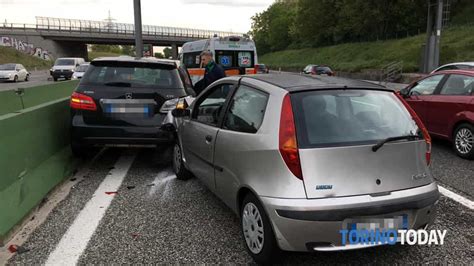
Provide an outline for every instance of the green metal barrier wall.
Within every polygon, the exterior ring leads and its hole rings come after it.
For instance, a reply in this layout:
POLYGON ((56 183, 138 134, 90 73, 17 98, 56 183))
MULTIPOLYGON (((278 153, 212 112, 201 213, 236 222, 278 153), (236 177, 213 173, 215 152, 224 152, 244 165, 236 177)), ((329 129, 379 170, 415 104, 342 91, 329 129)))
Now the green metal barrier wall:
MULTIPOLYGON (((52 84, 46 85, 27 88, 24 89, 24 93, 21 97, 16 94, 14 90, 2 91, 0 93, 0 115, 2 115, 13 112, 21 110, 25 108, 29 108, 37 105, 69 96, 72 94, 72 90, 75 88, 79 81, 75 80, 76 81, 70 81, 60 82, 52 84)), ((18 88, 21 88, 22 84, 18 84, 18 88)))
POLYGON ((75 166, 75 162, 70 152, 69 145, 69 124, 70 114, 67 97, 62 99, 50 102, 5 115, 0 116, 0 245, 10 230, 43 199, 46 194, 67 176, 71 174, 75 166))

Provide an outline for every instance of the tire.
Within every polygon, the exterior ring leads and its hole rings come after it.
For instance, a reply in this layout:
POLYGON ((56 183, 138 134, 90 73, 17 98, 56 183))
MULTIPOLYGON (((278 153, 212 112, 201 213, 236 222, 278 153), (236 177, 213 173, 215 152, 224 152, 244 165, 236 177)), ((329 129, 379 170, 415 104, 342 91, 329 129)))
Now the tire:
POLYGON ((474 159, 474 126, 470 124, 465 123, 458 126, 455 130, 453 136, 453 147, 458 156, 465 159, 470 159, 470 160, 474 159))
POLYGON ((186 180, 190 179, 193 176, 191 172, 187 169, 186 168, 183 162, 182 155, 182 151, 180 146, 178 142, 177 141, 174 145, 173 150, 173 157, 172 161, 173 169, 176 175, 177 179, 182 180, 186 180))
POLYGON ((262 205, 255 195, 249 193, 244 198, 240 212, 241 231, 245 246, 247 251, 257 264, 268 265, 272 264, 280 259, 282 252, 278 246, 271 223, 262 205))
POLYGON ((18 76, 15 75, 14 78, 13 82, 16 83, 18 80, 18 76))
POLYGON ((81 144, 76 142, 72 142, 71 145, 71 150, 74 157, 79 158, 86 158, 87 156, 87 150, 85 146, 81 144))
POLYGON ((29 75, 28 73, 25 77, 25 81, 24 79, 25 82, 29 81, 29 75))
POLYGON ((56 83, 58 80, 58 78, 54 77, 53 78, 53 79, 56 83))

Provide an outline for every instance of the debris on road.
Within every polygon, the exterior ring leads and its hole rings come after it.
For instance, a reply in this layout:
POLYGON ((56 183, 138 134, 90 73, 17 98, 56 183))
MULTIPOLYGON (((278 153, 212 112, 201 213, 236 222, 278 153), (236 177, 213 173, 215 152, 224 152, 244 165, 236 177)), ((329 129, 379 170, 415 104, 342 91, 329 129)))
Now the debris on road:
POLYGON ((130 190, 135 188, 137 186, 131 185, 126 187, 128 188, 126 189, 129 189, 130 190))
POLYGON ((105 194, 110 195, 114 195, 119 193, 116 191, 111 191, 109 192, 105 192, 105 194))
POLYGON ((8 246, 8 250, 12 253, 14 253, 21 254, 29 251, 31 250, 18 245, 13 245, 15 244, 8 246))

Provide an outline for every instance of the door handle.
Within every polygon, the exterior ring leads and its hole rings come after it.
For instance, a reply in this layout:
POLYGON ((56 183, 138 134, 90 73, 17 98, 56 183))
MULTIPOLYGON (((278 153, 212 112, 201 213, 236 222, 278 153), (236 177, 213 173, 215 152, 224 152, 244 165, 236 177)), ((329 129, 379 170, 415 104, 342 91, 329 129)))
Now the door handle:
POLYGON ((205 137, 206 142, 210 143, 212 140, 212 136, 208 135, 205 137))

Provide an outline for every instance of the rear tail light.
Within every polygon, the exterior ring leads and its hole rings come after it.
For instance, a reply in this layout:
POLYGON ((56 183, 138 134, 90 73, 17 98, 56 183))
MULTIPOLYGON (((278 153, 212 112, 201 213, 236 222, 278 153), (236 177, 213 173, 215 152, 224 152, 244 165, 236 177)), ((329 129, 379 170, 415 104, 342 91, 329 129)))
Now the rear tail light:
POLYGON ((96 111, 97 109, 96 105, 93 99, 89 96, 80 93, 74 92, 71 97, 70 102, 70 107, 73 109, 96 111))
POLYGON ((426 143, 426 155, 425 153, 426 161, 427 165, 430 165, 431 161, 431 149, 432 143, 431 138, 427 129, 424 125, 423 123, 416 113, 411 107, 403 98, 399 93, 395 93, 395 94, 400 100, 404 105, 409 112, 412 117, 415 121, 422 132, 424 138, 426 143))
POLYGON ((289 93, 284 97, 281 112, 280 122, 279 137, 279 150, 282 157, 290 171, 298 178, 302 180, 303 178, 297 144, 296 132, 293 113, 292 109, 292 105, 290 100, 289 93))

